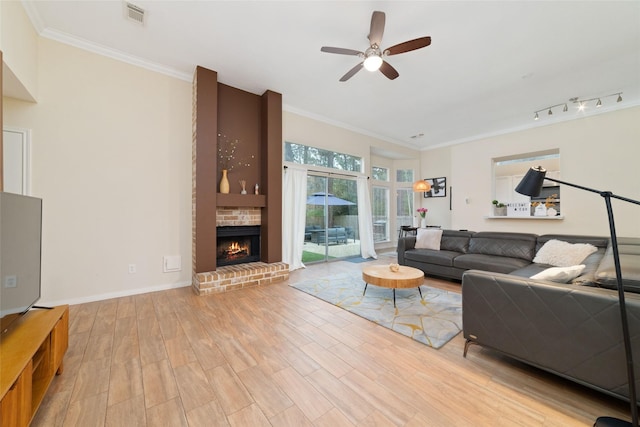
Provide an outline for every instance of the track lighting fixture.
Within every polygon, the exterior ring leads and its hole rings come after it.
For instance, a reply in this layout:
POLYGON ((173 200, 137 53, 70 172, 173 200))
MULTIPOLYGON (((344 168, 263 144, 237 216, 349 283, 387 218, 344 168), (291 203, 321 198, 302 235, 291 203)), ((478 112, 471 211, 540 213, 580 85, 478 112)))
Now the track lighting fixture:
MULTIPOLYGON (((599 108, 603 106, 602 99, 617 96, 616 102, 622 102, 622 92, 619 92, 603 96, 587 99, 580 99, 577 97, 570 98, 569 102, 577 104, 579 111, 583 111, 587 108, 587 104, 592 101, 596 101, 595 107, 599 108)), ((568 103, 563 103, 557 104, 535 111, 534 114, 534 120, 539 120, 539 114, 547 109, 547 115, 553 115, 553 109, 562 106, 562 111, 567 113, 568 109, 568 103)))

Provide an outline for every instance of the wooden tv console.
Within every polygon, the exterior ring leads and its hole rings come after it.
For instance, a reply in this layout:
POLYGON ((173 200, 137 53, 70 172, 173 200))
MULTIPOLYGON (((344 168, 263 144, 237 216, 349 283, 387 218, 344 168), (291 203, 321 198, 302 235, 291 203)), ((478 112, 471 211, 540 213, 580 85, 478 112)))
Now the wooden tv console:
POLYGON ((63 370, 63 358, 68 346, 68 333, 69 311, 68 304, 48 309, 33 309, 12 324, 7 332, 0 336, 0 426, 28 426, 36 412, 55 374, 61 374, 63 370))

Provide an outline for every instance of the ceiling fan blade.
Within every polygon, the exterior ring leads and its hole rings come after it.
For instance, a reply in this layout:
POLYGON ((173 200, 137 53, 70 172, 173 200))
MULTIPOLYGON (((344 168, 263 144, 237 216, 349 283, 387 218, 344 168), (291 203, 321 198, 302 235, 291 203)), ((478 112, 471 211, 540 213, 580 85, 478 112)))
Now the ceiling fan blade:
POLYGON ((397 79, 396 78, 400 75, 399 74, 395 68, 391 66, 388 62, 384 61, 379 69, 385 76, 391 80, 397 79))
POLYGON ((347 55, 351 55, 355 56, 362 55, 364 53, 356 50, 343 48, 333 47, 329 47, 323 46, 321 49, 322 52, 347 55))
POLYGON ((372 15, 370 28, 370 32, 368 38, 371 45, 375 44, 379 46, 381 42, 384 30, 385 24, 385 13, 378 11, 374 11, 372 15))
POLYGON ((425 47, 431 45, 431 37, 423 37, 404 42, 385 49, 384 53, 387 55, 393 55, 407 52, 425 47))
POLYGON ((354 75, 363 68, 363 62, 361 62, 350 70, 343 76, 339 79, 340 82, 344 82, 351 78, 354 75))

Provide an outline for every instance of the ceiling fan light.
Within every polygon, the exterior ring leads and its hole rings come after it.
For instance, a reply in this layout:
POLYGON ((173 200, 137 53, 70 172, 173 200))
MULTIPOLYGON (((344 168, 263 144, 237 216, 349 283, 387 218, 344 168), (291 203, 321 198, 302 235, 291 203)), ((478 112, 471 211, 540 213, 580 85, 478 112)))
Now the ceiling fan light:
POLYGON ((539 117, 538 112, 536 112, 534 118, 534 120, 539 120, 539 117))
POLYGON ((364 61, 364 66, 367 70, 372 72, 378 70, 382 64, 383 61, 381 57, 375 54, 368 56, 364 61))
POLYGON ((602 103, 600 99, 598 99, 596 104, 596 108, 598 108, 602 106, 602 103))

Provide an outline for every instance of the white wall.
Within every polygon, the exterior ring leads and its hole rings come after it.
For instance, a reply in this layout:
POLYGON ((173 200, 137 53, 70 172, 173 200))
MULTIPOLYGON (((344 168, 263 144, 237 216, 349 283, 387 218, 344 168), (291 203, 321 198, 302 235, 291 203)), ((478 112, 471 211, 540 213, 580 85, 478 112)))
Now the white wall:
MULTIPOLYGON (((563 186, 561 190, 563 220, 555 221, 500 219, 484 219, 491 211, 492 189, 492 158, 515 154, 559 148, 561 180, 601 190, 607 190, 632 199, 640 200, 640 169, 637 164, 640 157, 640 106, 618 111, 480 140, 447 148, 451 155, 451 169, 453 192, 451 224, 453 229, 516 231, 536 233, 555 233, 609 235, 605 204, 602 197, 596 194, 563 186)), ((640 237, 640 206, 614 200, 613 205, 617 229, 620 236, 640 237)), ((423 153, 423 158, 429 159, 431 151, 423 153)))
POLYGON ((21 3, 17 1, 0 1, 0 49, 3 53, 3 85, 5 94, 22 99, 34 101, 37 95, 37 48, 38 36, 30 22, 21 3))
POLYGON ((191 84, 43 38, 38 38, 38 72, 39 98, 36 104, 4 97, 4 125, 32 129, 32 195, 43 198, 43 225, 42 304, 83 301, 191 284, 191 84), (182 272, 162 273, 162 255, 182 255, 182 272), (136 264, 137 274, 128 274, 128 264, 136 264))

